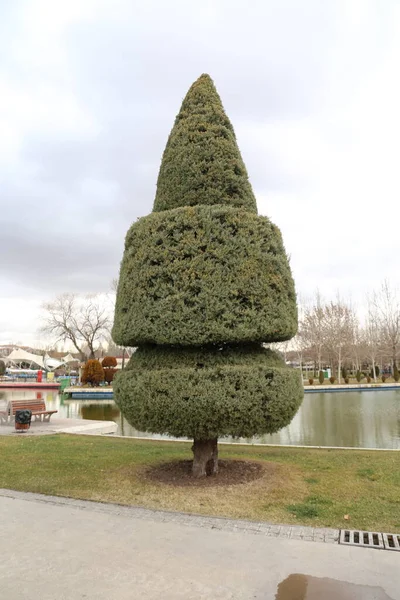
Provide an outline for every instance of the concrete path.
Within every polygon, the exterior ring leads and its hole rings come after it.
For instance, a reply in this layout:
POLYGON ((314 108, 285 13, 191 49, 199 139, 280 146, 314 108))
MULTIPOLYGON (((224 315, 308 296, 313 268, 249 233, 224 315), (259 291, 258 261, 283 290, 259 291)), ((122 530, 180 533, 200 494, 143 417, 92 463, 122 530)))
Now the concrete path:
POLYGON ((114 434, 117 430, 117 424, 112 421, 103 421, 63 418, 53 418, 48 422, 38 421, 32 420, 30 428, 22 433, 15 430, 14 421, 4 423, 0 423, 0 435, 16 436, 20 437, 32 435, 48 435, 58 433, 105 435, 114 434))
POLYGON ((336 544, 273 537, 257 533, 256 528, 237 529, 234 521, 221 520, 226 525, 221 530, 210 525, 212 520, 118 506, 48 497, 2 490, 0 494, 1 531, 0 536, 0 597, 9 600, 129 600, 139 599, 154 600, 251 600, 400 600, 400 553, 378 550, 340 546, 336 544))

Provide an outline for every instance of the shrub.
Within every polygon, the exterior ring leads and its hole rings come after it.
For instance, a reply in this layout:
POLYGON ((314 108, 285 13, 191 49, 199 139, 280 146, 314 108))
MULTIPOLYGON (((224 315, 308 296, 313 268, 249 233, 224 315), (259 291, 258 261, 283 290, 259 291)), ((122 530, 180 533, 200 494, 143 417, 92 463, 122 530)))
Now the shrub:
POLYGON ((0 376, 3 376, 5 374, 6 370, 6 366, 4 362, 5 361, 0 360, 0 376))
POLYGON ((369 376, 367 376, 367 383, 371 383, 371 377, 369 376))
POLYGON ((218 437, 227 435, 248 437, 258 434, 275 432, 290 423, 301 402, 304 393, 300 371, 287 367, 277 354, 262 347, 263 342, 283 341, 292 338, 297 329, 297 310, 294 284, 280 231, 269 219, 258 215, 255 198, 237 144, 234 132, 212 81, 208 75, 202 75, 191 87, 183 102, 168 140, 161 163, 153 212, 132 225, 126 237, 117 293, 113 337, 117 344, 138 347, 124 371, 117 373, 113 382, 116 402, 129 423, 139 430, 193 438, 193 473, 196 477, 217 473, 218 437))
POLYGON ((342 367, 342 378, 345 379, 348 377, 347 369, 344 367, 342 367))
POLYGON ((345 384, 349 384, 349 378, 347 377, 344 378, 345 384))
POLYGON ((375 365, 375 371, 376 377, 378 377, 380 373, 380 369, 378 365, 375 365))
POLYGON ((396 383, 399 382, 400 378, 400 374, 398 369, 396 364, 394 367, 393 376, 394 380, 396 383))
POLYGON ((103 358, 102 363, 101 363, 103 368, 115 368, 117 365, 117 360, 115 357, 111 356, 107 356, 103 358))
POLYGON ((102 361, 102 365, 104 370, 104 378, 107 384, 111 384, 113 380, 114 376, 117 371, 116 367, 117 365, 117 360, 115 357, 109 356, 105 356, 102 361))
POLYGON ((93 386, 97 386, 100 382, 104 381, 104 371, 100 363, 97 359, 91 359, 86 362, 83 372, 82 377, 82 383, 88 383, 93 386))
POLYGON ((333 376, 332 375, 329 379, 331 384, 334 384, 336 380, 337 379, 333 376))
POLYGON ((309 385, 313 385, 314 384, 314 380, 311 376, 308 380, 309 381, 309 385))
POLYGON ((104 368, 104 379, 107 384, 111 384, 113 381, 114 377, 117 372, 117 369, 110 368, 106 368, 105 370, 104 368))
POLYGON ((386 376, 384 375, 382 375, 381 378, 382 383, 384 383, 386 380, 386 376))
POLYGON ((358 383, 360 383, 362 378, 362 374, 360 370, 357 370, 356 375, 356 379, 358 383))
POLYGON ((324 379, 325 380, 323 371, 319 371, 319 377, 318 375, 319 383, 322 385, 324 383, 324 379))

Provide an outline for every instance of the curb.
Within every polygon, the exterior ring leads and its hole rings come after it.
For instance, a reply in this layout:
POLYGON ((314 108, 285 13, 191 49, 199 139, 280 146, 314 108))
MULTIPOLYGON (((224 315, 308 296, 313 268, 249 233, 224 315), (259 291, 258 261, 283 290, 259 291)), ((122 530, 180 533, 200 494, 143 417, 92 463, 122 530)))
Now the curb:
POLYGON ((338 529, 324 528, 316 528, 304 526, 295 526, 255 521, 237 520, 221 517, 215 517, 177 512, 162 511, 138 507, 110 503, 76 499, 3 489, 0 489, 0 497, 31 502, 39 502, 59 506, 65 506, 81 510, 98 512, 106 514, 156 522, 175 523, 179 525, 207 528, 221 531, 238 532, 269 537, 329 543, 338 543, 340 533, 338 529))

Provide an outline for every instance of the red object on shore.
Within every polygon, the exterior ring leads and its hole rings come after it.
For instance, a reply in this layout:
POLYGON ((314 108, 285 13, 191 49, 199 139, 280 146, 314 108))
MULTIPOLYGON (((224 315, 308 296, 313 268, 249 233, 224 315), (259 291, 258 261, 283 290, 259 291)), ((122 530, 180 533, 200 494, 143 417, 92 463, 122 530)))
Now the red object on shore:
POLYGON ((37 374, 37 382, 40 383, 42 382, 42 377, 43 373, 40 369, 37 374))

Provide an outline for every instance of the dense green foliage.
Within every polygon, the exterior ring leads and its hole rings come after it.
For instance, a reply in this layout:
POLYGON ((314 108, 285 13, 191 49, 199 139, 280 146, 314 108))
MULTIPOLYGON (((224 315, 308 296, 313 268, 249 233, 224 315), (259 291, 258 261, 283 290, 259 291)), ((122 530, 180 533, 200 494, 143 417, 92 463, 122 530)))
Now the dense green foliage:
POLYGON ((152 214, 136 222, 128 232, 120 275, 113 334, 114 339, 119 345, 134 346, 147 343, 182 345, 200 345, 213 343, 266 342, 288 340, 297 331, 297 312, 294 285, 279 229, 266 218, 227 207, 215 207, 199 206, 152 214))
POLYGON ((147 369, 152 370, 184 368, 197 369, 230 366, 250 366, 259 365, 279 367, 285 367, 285 363, 279 353, 263 347, 259 344, 241 344, 243 345, 204 347, 195 347, 187 348, 155 346, 142 346, 133 354, 126 367, 125 371, 141 371, 147 369))
POLYGON ((318 380, 319 378, 319 383, 322 385, 324 382, 324 375, 323 371, 319 371, 318 380))
POLYGON ((139 430, 210 440, 226 435, 247 436, 277 431, 289 423, 298 409, 303 393, 300 372, 287 368, 277 354, 263 348, 260 343, 289 340, 297 331, 297 311, 294 284, 279 229, 268 218, 258 216, 254 197, 232 128, 211 79, 203 75, 189 90, 171 132, 160 167, 153 213, 132 225, 126 237, 117 295, 113 337, 116 343, 125 346, 139 346, 125 370, 115 375, 114 386, 116 401, 128 421, 139 430))
POLYGON ((104 380, 104 372, 103 368, 100 363, 97 359, 90 359, 85 364, 82 376, 82 383, 87 383, 93 385, 97 385, 104 380))
POLYGON ((127 420, 141 430, 202 439, 231 435, 245 437, 277 431, 291 421, 301 402, 303 395, 299 371, 287 368, 277 354, 261 348, 250 347, 246 348, 200 351, 177 349, 161 351, 157 348, 139 349, 131 358, 125 372, 118 374, 114 381, 114 388, 119 405, 127 420))
POLYGON ((0 376, 3 376, 5 374, 6 370, 6 366, 4 362, 5 361, 0 360, 0 376))
POLYGON ((224 110, 219 96, 209 75, 202 75, 190 88, 183 102, 168 140, 163 156, 157 183, 157 191, 153 211, 162 211, 184 206, 226 204, 257 213, 256 202, 236 140, 233 128, 224 110))

